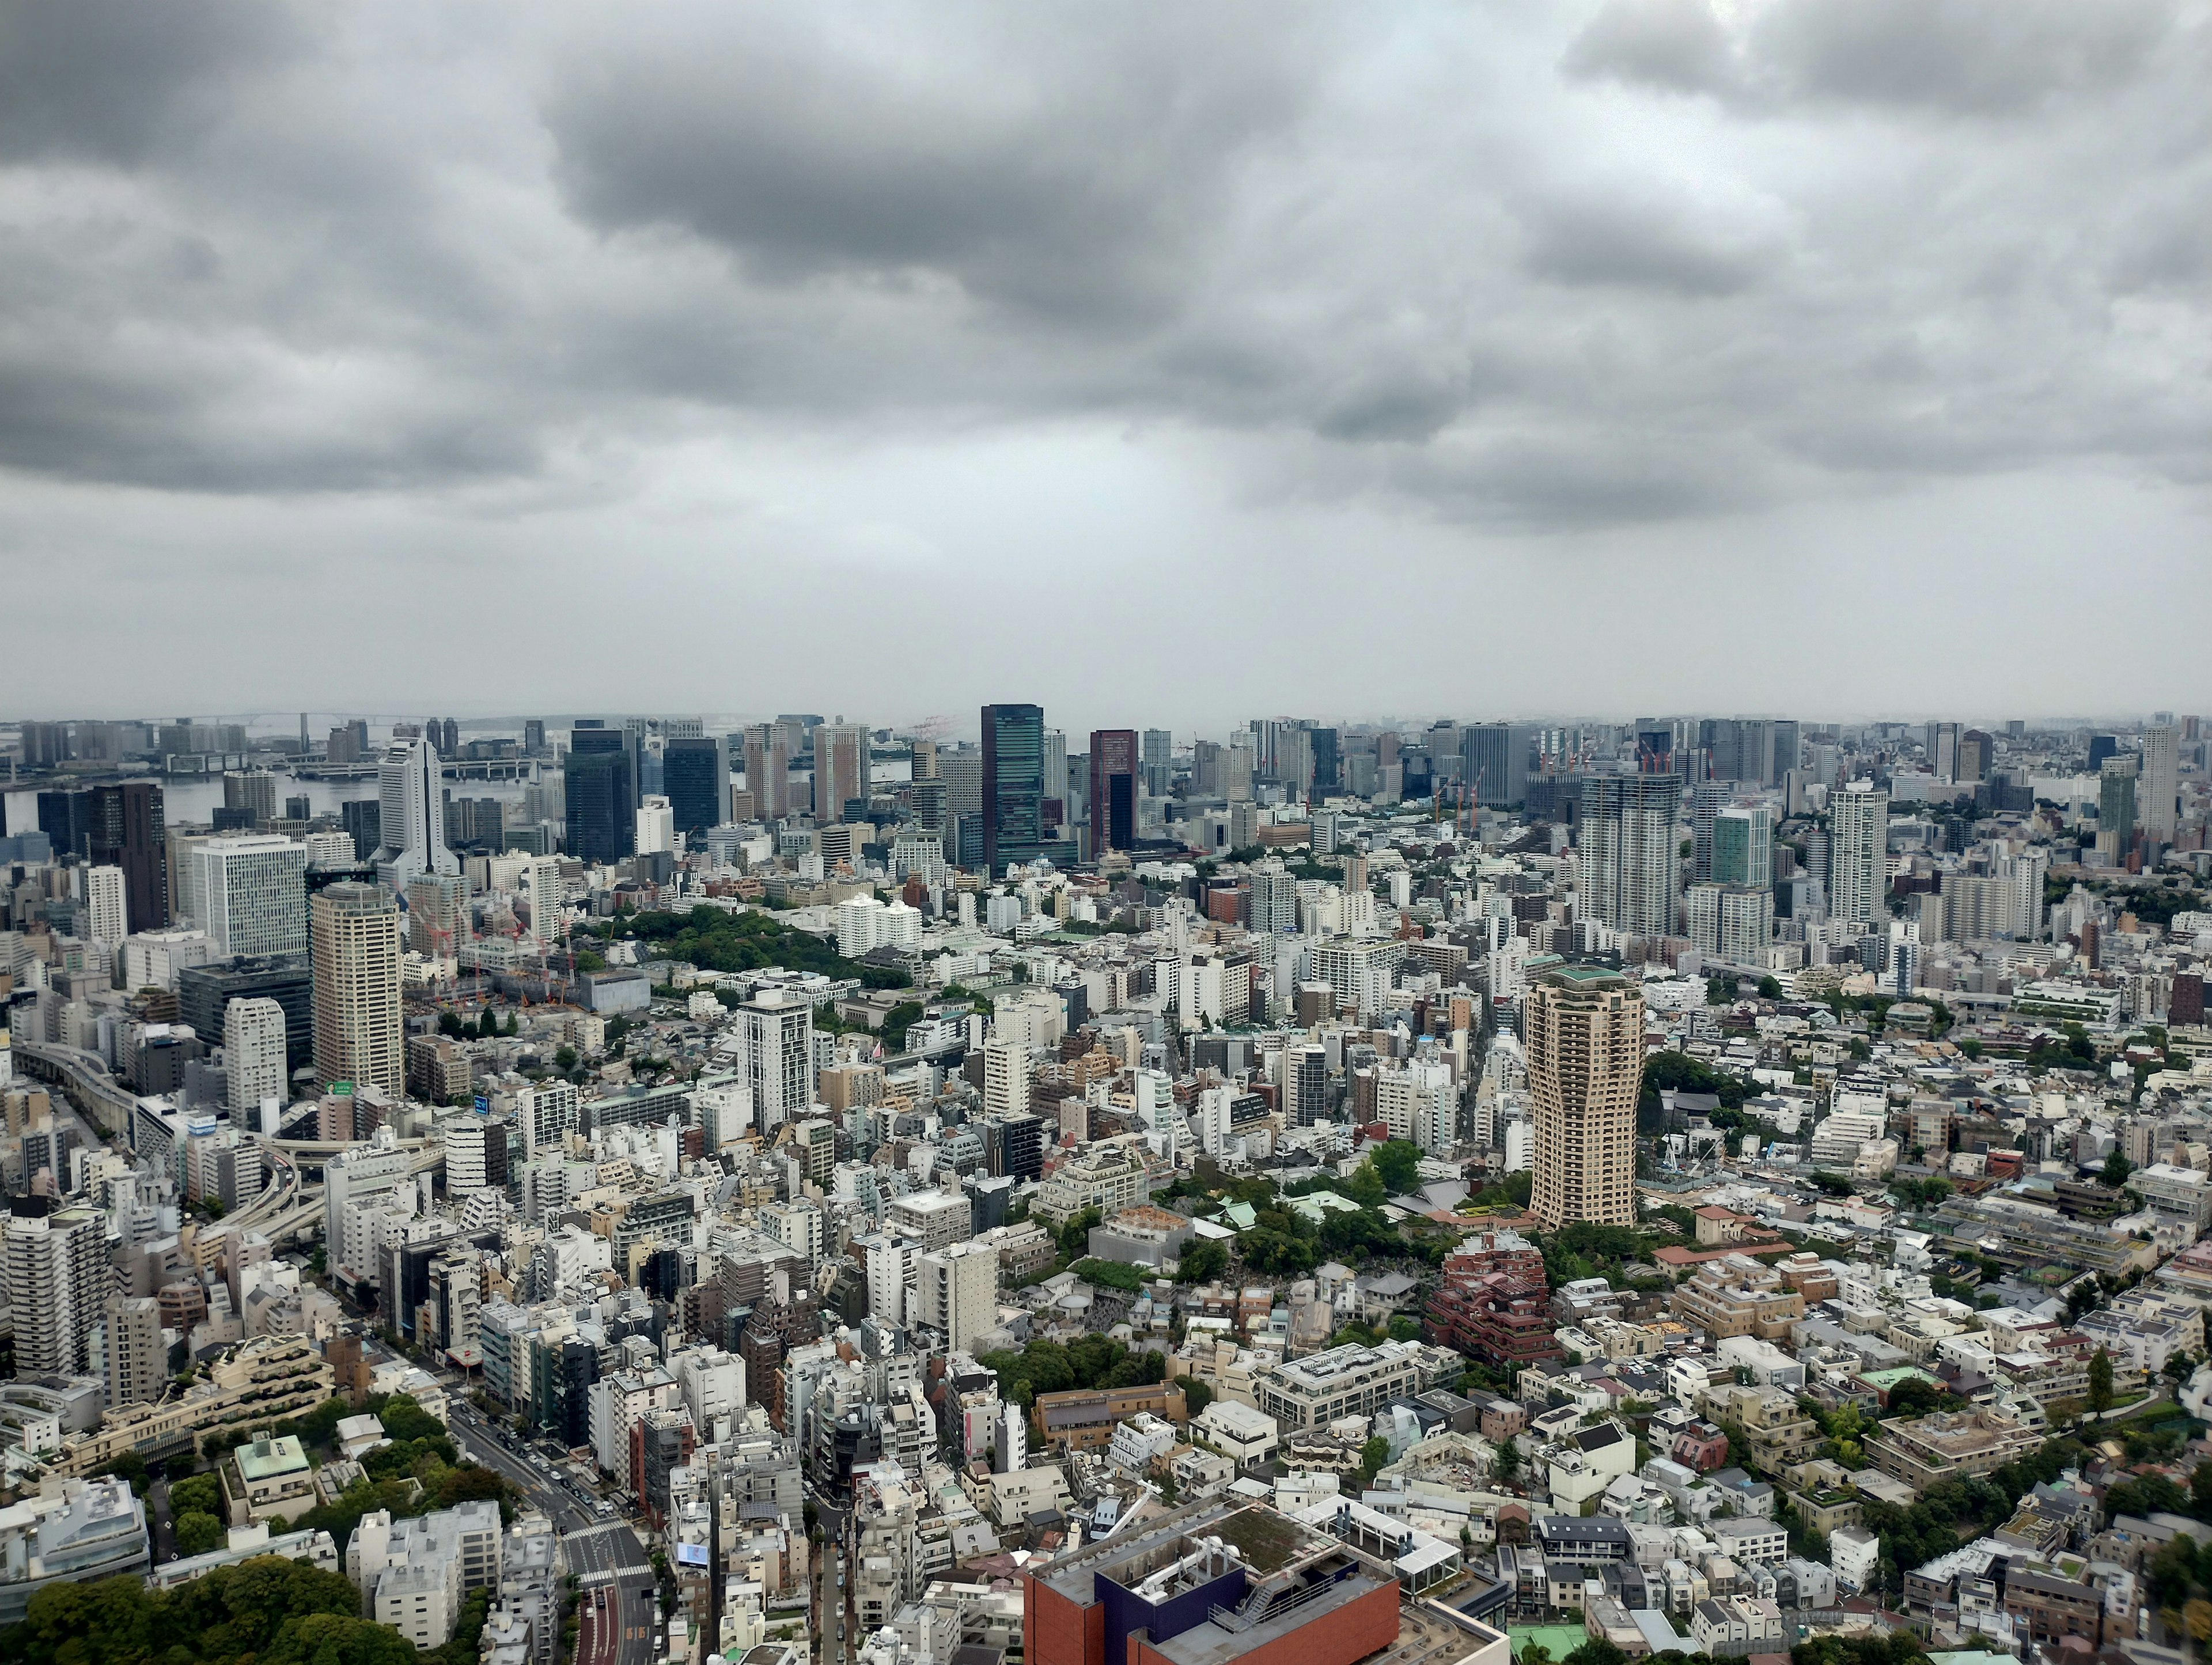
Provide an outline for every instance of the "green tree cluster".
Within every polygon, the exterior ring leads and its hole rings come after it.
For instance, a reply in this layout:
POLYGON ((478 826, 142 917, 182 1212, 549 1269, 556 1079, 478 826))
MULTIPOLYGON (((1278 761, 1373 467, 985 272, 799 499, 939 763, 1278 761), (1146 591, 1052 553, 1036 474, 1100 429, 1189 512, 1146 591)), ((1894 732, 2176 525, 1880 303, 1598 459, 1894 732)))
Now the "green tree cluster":
POLYGON ((977 1362, 997 1376, 1001 1399, 1029 1407, 1037 1395, 1071 1389, 1135 1386, 1164 1380, 1165 1356, 1152 1350, 1133 1354, 1123 1345, 1098 1335, 1086 1335, 1066 1345, 1048 1340, 1032 1341, 1019 1351, 1000 1351, 984 1355, 977 1362))
MULTIPOLYGON (((360 1618, 360 1595, 343 1576, 274 1557, 259 1557, 216 1571, 173 1590, 148 1590, 136 1576, 46 1586, 32 1597, 24 1622, 0 1633, 0 1659, 10 1665, 421 1665, 423 1657, 398 1631, 360 1618)), ((465 1661, 441 1659, 440 1665, 465 1665, 465 1661)), ((467 1659, 474 1660, 476 1639, 471 1637, 467 1659)))
POLYGON ((627 921, 629 930, 668 957, 713 970, 732 972, 783 967, 857 979, 867 988, 894 988, 909 986, 911 980, 895 968, 847 961, 823 940, 760 912, 733 913, 702 905, 681 913, 653 911, 637 914, 627 921))
POLYGON ((2048 1483, 2083 1460, 2084 1448, 2070 1437, 2049 1440, 2034 1453, 1984 1476, 1939 1482, 1907 1509, 1871 1500, 1865 1504, 1865 1523, 1880 1535, 1882 1552, 1879 1576, 1883 1591, 1901 1597, 1903 1574, 2006 1522, 2017 1506, 2017 1499, 2039 1483, 2048 1483))

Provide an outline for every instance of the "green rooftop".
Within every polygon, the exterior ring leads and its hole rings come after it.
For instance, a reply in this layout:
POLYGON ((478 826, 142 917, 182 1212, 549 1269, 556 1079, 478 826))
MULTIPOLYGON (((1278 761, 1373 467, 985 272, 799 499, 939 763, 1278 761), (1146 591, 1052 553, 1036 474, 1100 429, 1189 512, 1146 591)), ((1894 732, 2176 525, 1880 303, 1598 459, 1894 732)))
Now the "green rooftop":
POLYGON ((247 1482, 270 1480, 310 1467, 301 1441, 295 1437, 258 1437, 236 1449, 234 1455, 240 1477, 247 1482))

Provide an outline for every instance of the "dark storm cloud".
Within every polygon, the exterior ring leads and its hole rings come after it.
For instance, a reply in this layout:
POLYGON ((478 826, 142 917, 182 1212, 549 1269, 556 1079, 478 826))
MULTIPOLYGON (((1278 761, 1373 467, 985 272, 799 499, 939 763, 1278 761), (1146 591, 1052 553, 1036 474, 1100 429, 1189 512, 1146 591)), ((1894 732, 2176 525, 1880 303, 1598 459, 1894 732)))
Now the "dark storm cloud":
POLYGON ((1120 424, 1226 443, 1288 499, 1328 492, 1516 528, 1633 524, 1917 479, 2082 463, 2191 480, 2205 454, 2212 137, 2202 15, 2147 0, 1608 1, 1565 8, 1060 9, 984 7, 626 8, 118 6, 0 6, 0 465, 29 474, 222 494, 514 490, 617 500, 675 447, 749 444, 763 427, 870 443, 1120 424))

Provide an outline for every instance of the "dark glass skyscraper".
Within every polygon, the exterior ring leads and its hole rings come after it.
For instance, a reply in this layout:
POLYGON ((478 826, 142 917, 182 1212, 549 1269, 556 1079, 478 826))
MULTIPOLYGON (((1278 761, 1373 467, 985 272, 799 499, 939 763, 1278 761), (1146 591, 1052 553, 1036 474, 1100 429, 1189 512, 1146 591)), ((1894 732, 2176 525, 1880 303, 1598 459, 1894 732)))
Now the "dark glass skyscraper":
POLYGON ((628 736, 624 731, 580 724, 572 731, 570 749, 563 765, 567 822, 566 854, 583 862, 605 863, 623 859, 634 853, 636 805, 628 736))
POLYGON ((1337 792, 1340 787, 1339 768, 1339 732, 1334 727, 1316 727, 1310 730, 1310 742, 1313 767, 1313 791, 1317 795, 1337 792))
POLYGON ((160 786, 144 781, 100 786, 92 791, 88 859, 95 866, 115 866, 123 872, 130 927, 134 932, 164 928, 170 918, 163 793, 160 786))
POLYGON ((729 768, 726 741, 709 737, 678 737, 666 741, 663 756, 663 789, 670 801, 675 830, 679 836, 720 824, 730 819, 729 768))
POLYGON ((1094 860, 1110 849, 1127 852, 1134 846, 1139 738, 1135 730, 1092 731, 1090 740, 1090 822, 1091 831, 1091 854, 1094 860))
POLYGON ((1040 852, 1042 842, 1043 761, 1043 716, 1042 708, 1033 704, 995 704, 981 708, 983 852, 985 863, 992 876, 1000 875, 1009 863, 1032 861, 1040 852))
POLYGON ((85 790, 55 789, 38 792, 36 801, 39 829, 48 836, 57 860, 72 856, 81 860, 88 858, 92 818, 92 794, 85 790))

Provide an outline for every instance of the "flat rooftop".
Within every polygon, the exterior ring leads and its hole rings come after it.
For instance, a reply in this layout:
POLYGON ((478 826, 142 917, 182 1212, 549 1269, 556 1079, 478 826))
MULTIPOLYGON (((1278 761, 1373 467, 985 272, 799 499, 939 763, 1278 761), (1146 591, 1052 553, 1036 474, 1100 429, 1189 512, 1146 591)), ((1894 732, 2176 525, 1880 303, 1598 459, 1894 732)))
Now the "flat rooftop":
POLYGON ((1262 1577, 1310 1553, 1341 1547, 1334 1538, 1314 1531, 1266 1506, 1236 1498, 1214 1498, 1197 1502, 1144 1523, 1137 1529, 1090 1544, 1048 1565, 1036 1575, 1066 1599, 1087 1606, 1094 1601, 1093 1576, 1102 1573, 1127 1586, 1134 1586, 1152 1571, 1186 1553, 1185 1541, 1215 1535, 1235 1548, 1250 1573, 1262 1577))

